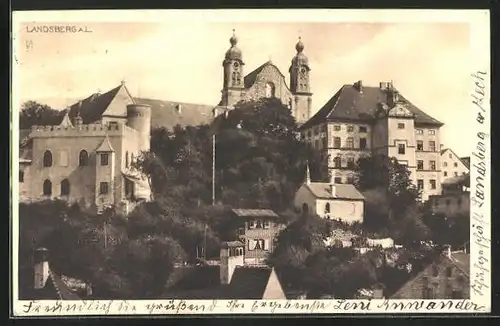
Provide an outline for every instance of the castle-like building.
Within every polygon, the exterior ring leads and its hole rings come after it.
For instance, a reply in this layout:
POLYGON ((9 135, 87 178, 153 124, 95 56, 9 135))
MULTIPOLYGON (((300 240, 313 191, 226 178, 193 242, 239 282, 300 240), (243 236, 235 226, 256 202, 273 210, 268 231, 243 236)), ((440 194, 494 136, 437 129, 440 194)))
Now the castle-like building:
POLYGON ((422 191, 422 200, 426 201, 432 195, 438 195, 441 191, 441 152, 440 129, 444 124, 430 116, 418 108, 405 98, 394 86, 392 82, 381 82, 378 87, 364 86, 361 80, 351 85, 344 85, 311 119, 301 126, 301 137, 312 146, 327 155, 329 168, 331 173, 332 183, 353 183, 355 179, 355 166, 358 159, 364 155, 379 154, 396 158, 400 164, 406 165, 411 173, 412 182, 422 191))
POLYGON ((308 59, 304 53, 304 45, 300 38, 296 46, 297 53, 293 58, 289 69, 290 81, 290 86, 287 85, 285 76, 281 72, 271 61, 266 62, 248 74, 244 76, 245 66, 242 52, 237 45, 239 41, 234 33, 230 40, 231 47, 227 51, 224 59, 222 63, 223 69, 223 83, 221 99, 219 103, 214 109, 214 116, 221 114, 233 108, 235 104, 241 101, 256 99, 265 97, 270 98, 277 98, 290 109, 298 124, 304 123, 310 118, 312 106, 312 96, 310 82, 310 68, 308 59))
POLYGON ((133 163, 142 151, 148 151, 150 147, 151 108, 147 105, 135 103, 123 82, 120 86, 104 94, 78 102, 67 111, 59 126, 33 126, 26 138, 22 140, 20 157, 19 186, 20 200, 25 201, 58 198, 79 204, 92 210, 102 211, 106 206, 112 206, 124 213, 128 213, 136 203, 150 198, 150 187, 146 178, 133 168, 133 163))

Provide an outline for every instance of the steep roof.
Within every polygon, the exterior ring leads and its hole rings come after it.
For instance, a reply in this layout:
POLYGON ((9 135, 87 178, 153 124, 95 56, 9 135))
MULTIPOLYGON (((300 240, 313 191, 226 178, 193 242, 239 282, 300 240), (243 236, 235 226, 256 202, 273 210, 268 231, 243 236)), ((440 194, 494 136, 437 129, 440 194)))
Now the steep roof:
POLYGON ((171 130, 177 125, 184 127, 187 126, 195 126, 204 124, 208 124, 212 121, 213 115, 212 111, 214 107, 209 105, 188 103, 180 102, 166 101, 154 99, 142 98, 135 98, 136 103, 151 105, 151 123, 152 127, 164 127, 171 130))
POLYGON ((100 119, 115 97, 120 90, 120 89, 124 88, 126 92, 130 95, 125 85, 123 84, 118 86, 103 94, 95 93, 84 99, 70 106, 69 111, 69 116, 72 121, 74 121, 74 118, 79 114, 82 119, 84 124, 92 123, 100 119))
MULTIPOLYGON (((302 125, 302 129, 311 127, 329 120, 334 120, 338 119, 358 121, 369 121, 375 118, 375 115, 381 103, 387 103, 387 95, 385 90, 379 87, 363 86, 363 91, 361 92, 353 85, 343 85, 325 104, 312 118, 302 125)), ((440 126, 444 124, 424 112, 418 108, 400 94, 399 95, 399 102, 405 106, 415 117, 415 124, 426 124, 440 126)))
POLYGON ((45 284, 45 287, 41 289, 34 289, 32 285, 34 278, 34 273, 33 268, 21 268, 19 274, 20 278, 19 283, 19 299, 24 300, 80 300, 79 296, 72 290, 68 286, 57 273, 49 269, 49 276, 45 284))
POLYGON ((192 271, 179 280, 174 286, 168 289, 163 297, 165 298, 186 299, 262 299, 265 290, 273 269, 266 266, 237 266, 234 271, 230 284, 224 285, 220 284, 219 266, 192 267, 192 271))
POLYGON ((332 195, 331 188, 332 184, 328 183, 318 182, 312 182, 308 184, 305 184, 312 194, 318 198, 329 199, 345 199, 360 200, 364 200, 364 196, 358 191, 354 185, 350 184, 333 184, 335 188, 335 195, 332 195))
MULTIPOLYGON (((244 87, 246 88, 250 88, 255 82, 257 78, 257 77, 262 71, 265 67, 270 66, 274 67, 280 74, 284 80, 286 80, 285 76, 284 76, 276 65, 275 65, 269 60, 248 74, 244 77, 244 87)), ((288 88, 288 87, 285 82, 286 87, 288 88)))
POLYGON ((406 286, 412 283, 423 275, 426 271, 430 267, 432 263, 437 263, 450 262, 454 265, 468 277, 470 277, 470 259, 469 255, 462 252, 452 252, 449 258, 445 253, 437 254, 433 254, 429 255, 430 259, 426 259, 417 271, 409 276, 406 281, 401 284, 389 294, 389 297, 392 298, 396 297, 406 286))
POLYGON ((468 276, 470 275, 470 255, 460 251, 461 252, 451 252, 451 257, 447 258, 450 259, 452 263, 464 273, 468 276))
POLYGON ((470 156, 468 157, 461 157, 460 159, 467 168, 470 169, 470 156))
POLYGON ((267 209, 232 209, 233 213, 239 217, 278 217, 278 216, 273 210, 267 209))
POLYGON ((108 138, 107 134, 99 146, 96 150, 96 152, 113 152, 115 151, 112 146, 109 140, 109 136, 108 138))

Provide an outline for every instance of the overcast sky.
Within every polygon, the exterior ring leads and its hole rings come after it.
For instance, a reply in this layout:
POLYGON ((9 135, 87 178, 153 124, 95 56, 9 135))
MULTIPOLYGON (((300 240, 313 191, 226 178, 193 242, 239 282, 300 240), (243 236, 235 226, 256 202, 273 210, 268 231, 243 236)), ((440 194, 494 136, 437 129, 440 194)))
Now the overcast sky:
POLYGON ((470 99, 471 85, 471 74, 468 25, 456 23, 365 24, 361 23, 261 23, 199 22, 187 21, 166 23, 101 23, 77 24, 92 31, 88 33, 28 33, 31 24, 22 26, 18 38, 20 49, 16 56, 19 66, 19 78, 22 100, 36 100, 57 108, 62 108, 74 101, 97 91, 105 92, 125 80, 132 95, 166 100, 215 105, 219 102, 222 83, 222 61, 229 46, 229 38, 235 28, 247 74, 270 58, 288 79, 288 69, 300 34, 310 63, 314 113, 343 85, 363 80, 364 85, 377 86, 379 82, 392 80, 403 95, 430 115, 445 123, 442 134, 443 147, 450 147, 459 155, 469 155, 472 147, 472 137, 463 137, 463 131, 467 129, 472 118, 470 99))

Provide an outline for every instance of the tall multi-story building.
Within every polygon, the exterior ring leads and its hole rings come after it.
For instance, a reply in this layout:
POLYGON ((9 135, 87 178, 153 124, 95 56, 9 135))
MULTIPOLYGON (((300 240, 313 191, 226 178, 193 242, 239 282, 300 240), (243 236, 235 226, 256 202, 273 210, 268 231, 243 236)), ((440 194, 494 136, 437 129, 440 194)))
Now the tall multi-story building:
POLYGON ((288 107, 299 124, 303 123, 310 118, 312 101, 312 95, 310 81, 310 67, 308 59, 304 52, 304 44, 300 39, 296 46, 296 54, 293 58, 289 69, 290 81, 290 86, 287 85, 285 75, 270 61, 266 62, 248 74, 244 74, 245 67, 242 51, 238 46, 238 39, 234 33, 230 40, 231 47, 227 51, 224 59, 222 63, 223 69, 223 83, 221 99, 219 103, 214 109, 214 117, 232 109, 238 102, 246 100, 253 100, 261 98, 276 98, 280 99, 282 103, 288 107))
POLYGON ((126 213, 139 201, 148 200, 150 196, 150 189, 146 178, 133 168, 132 164, 141 152, 149 150, 150 144, 151 112, 150 106, 136 103, 127 90, 126 86, 122 84, 113 90, 91 99, 90 103, 80 103, 68 110, 59 126, 33 126, 25 140, 21 149, 19 184, 21 201, 27 201, 57 198, 78 203, 85 208, 100 210, 111 205, 126 213))
POLYGON ((412 182, 422 190, 422 200, 427 200, 429 196, 440 193, 440 128, 444 125, 418 108, 401 95, 391 82, 381 82, 379 87, 364 86, 361 80, 351 85, 345 85, 309 120, 301 126, 301 137, 312 146, 322 151, 328 158, 328 163, 333 183, 353 183, 355 175, 355 166, 358 159, 364 155, 379 154, 397 158, 400 164, 406 165, 410 171, 412 182))

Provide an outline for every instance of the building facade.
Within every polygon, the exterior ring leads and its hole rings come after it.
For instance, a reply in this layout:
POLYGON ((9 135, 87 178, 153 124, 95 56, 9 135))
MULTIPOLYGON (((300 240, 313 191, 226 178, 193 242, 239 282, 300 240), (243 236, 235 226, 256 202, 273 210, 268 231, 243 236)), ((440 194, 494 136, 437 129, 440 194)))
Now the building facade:
POLYGON ((441 162, 442 180, 445 180, 446 178, 457 177, 469 173, 468 163, 463 161, 460 157, 458 157, 450 148, 446 148, 448 149, 441 150, 441 162))
POLYGON ((284 225, 278 221, 279 217, 274 211, 265 209, 233 209, 233 213, 237 220, 238 236, 241 242, 245 244, 245 262, 251 264, 258 264, 263 263, 270 253, 274 250, 275 244, 275 240, 279 233, 284 227, 284 225))
POLYGON ((391 82, 381 82, 379 87, 372 87, 364 86, 361 80, 351 85, 345 85, 309 120, 301 126, 301 137, 305 141, 328 156, 328 163, 333 183, 352 183, 355 179, 355 168, 357 160, 364 155, 379 154, 397 158, 399 163, 407 166, 411 173, 411 179, 422 191, 422 198, 425 202, 431 195, 439 194, 441 177, 440 165, 440 129, 443 124, 425 113, 403 97, 391 82))
POLYGON ((463 252, 451 252, 442 255, 431 264, 407 282, 391 296, 391 299, 470 299, 470 260, 469 255, 463 252))
POLYGON ((298 124, 303 123, 310 118, 312 102, 312 95, 310 81, 310 68, 308 59, 303 52, 305 46, 300 39, 296 46, 297 54, 293 57, 289 70, 290 82, 289 87, 286 81, 286 77, 281 72, 271 61, 266 62, 248 74, 244 75, 245 69, 245 64, 243 60, 243 54, 237 45, 239 41, 234 33, 230 40, 231 47, 226 53, 222 64, 223 68, 223 83, 221 100, 218 105, 214 108, 214 117, 232 109, 239 101, 254 100, 261 98, 277 98, 290 109, 298 124))
POLYGON ((81 206, 99 211, 108 206, 113 206, 126 214, 137 202, 150 199, 150 189, 146 178, 132 167, 141 151, 149 151, 150 141, 151 109, 148 105, 135 103, 124 84, 108 92, 93 99, 95 105, 86 110, 81 110, 87 121, 81 115, 78 107, 82 108, 81 103, 76 106, 77 110, 69 109, 60 125, 56 126, 33 126, 20 153, 29 153, 29 159, 20 162, 20 201, 27 201, 57 198, 77 203, 81 206))
POLYGON ((335 220, 351 224, 356 222, 363 223, 364 217, 364 196, 351 184, 340 184, 317 182, 311 182, 308 168, 306 181, 298 190, 294 198, 294 205, 297 210, 303 213, 309 213, 317 215, 323 218, 335 220))
POLYGON ((439 195, 431 196, 429 200, 432 213, 443 215, 447 217, 464 216, 470 216, 470 175, 468 172, 467 174, 445 179, 442 184, 442 193, 439 195))

